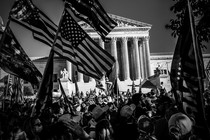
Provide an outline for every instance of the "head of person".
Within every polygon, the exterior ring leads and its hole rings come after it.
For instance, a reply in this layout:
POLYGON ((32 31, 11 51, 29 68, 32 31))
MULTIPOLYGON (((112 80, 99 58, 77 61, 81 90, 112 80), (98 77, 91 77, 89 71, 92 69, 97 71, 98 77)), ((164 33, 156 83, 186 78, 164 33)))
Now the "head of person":
POLYGON ((170 118, 168 122, 169 135, 170 135, 173 140, 182 140, 186 138, 191 136, 194 123, 194 121, 186 115, 180 112, 173 114, 170 118))
POLYGON ((43 130, 43 126, 41 120, 37 117, 31 117, 27 119, 26 119, 24 123, 23 129, 26 133, 26 134, 29 139, 33 139, 37 137, 39 137, 39 136, 43 130))
POLYGON ((125 121, 130 124, 131 123, 133 122, 133 118, 134 112, 136 108, 137 107, 133 104, 129 104, 131 105, 124 105, 120 110, 120 115, 123 120, 127 120, 125 121))
POLYGON ((146 135, 147 134, 152 134, 154 130, 155 127, 153 122, 152 121, 149 117, 145 115, 142 115, 138 118, 137 123, 139 132, 146 135))
POLYGON ((107 104, 105 107, 101 107, 98 105, 97 105, 92 109, 91 113, 92 117, 97 121, 104 117, 104 115, 105 117, 108 110, 109 110, 109 106, 107 104))
POLYGON ((97 123, 95 129, 95 139, 100 140, 112 140, 113 138, 113 130, 110 122, 108 121, 110 120, 104 119, 103 119, 98 122, 97 123))

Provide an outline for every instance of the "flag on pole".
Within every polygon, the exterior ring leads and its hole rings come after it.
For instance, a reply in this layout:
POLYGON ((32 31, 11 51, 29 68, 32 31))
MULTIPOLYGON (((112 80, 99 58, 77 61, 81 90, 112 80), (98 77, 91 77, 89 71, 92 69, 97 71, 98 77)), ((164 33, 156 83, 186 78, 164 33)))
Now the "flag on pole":
POLYGON ((77 18, 79 18, 87 23, 101 36, 104 41, 106 41, 106 37, 111 31, 113 29, 117 26, 117 23, 113 20, 111 19, 102 6, 99 2, 98 0, 68 0, 64 1, 68 4, 68 7, 70 7, 72 12, 74 13, 77 18))
MULTIPOLYGON (((156 88, 160 89, 160 76, 159 78, 160 72, 159 74, 155 73, 154 75, 148 77, 148 80, 153 84, 157 87, 156 88)), ((157 72, 157 69, 156 70, 157 72)))
MULTIPOLYGON (((113 57, 107 52, 99 47, 98 44, 93 41, 82 29, 74 20, 75 23, 73 24, 76 29, 72 31, 67 31, 72 28, 65 29, 65 31, 56 37, 56 42, 53 49, 55 53, 77 66, 79 72, 91 77, 98 79, 100 79, 104 72, 100 70, 104 69, 106 71, 110 69, 110 67, 114 62, 113 57), (65 35, 67 38, 70 32, 72 41, 66 40, 65 35), (81 31, 78 34, 77 31, 81 31), (85 39, 83 38, 85 33, 85 39), (74 42, 75 38, 77 40, 74 42), (71 44, 73 40, 73 45, 71 44), (76 46, 74 45, 76 41, 76 46), (80 27, 78 30, 78 26, 80 27), (77 41, 79 41, 80 45, 77 41)), ((55 36, 58 29, 57 25, 56 25, 40 10, 36 7, 34 5, 30 0, 16 0, 12 9, 10 13, 11 20, 25 27, 33 32, 33 37, 37 40, 42 42, 51 47, 54 41, 55 36)), ((69 22, 64 19, 63 25, 62 26, 66 27, 64 22, 69 22)))
POLYGON ((54 53, 51 49, 50 53, 47 64, 46 63, 44 74, 38 91, 35 105, 34 106, 32 111, 31 116, 40 116, 42 114, 43 110, 51 106, 52 104, 53 81, 53 61, 54 53))
POLYGON ((18 77, 30 82, 31 84, 38 85, 41 79, 42 75, 40 72, 33 63, 21 46, 17 40, 13 33, 9 27, 7 27, 4 31, 3 35, 1 39, 0 52, 0 67, 6 72, 10 74, 18 77))
POLYGON ((14 77, 14 82, 13 87, 14 91, 11 98, 11 103, 23 103, 24 99, 23 96, 23 80, 17 77, 14 77))
POLYGON ((64 12, 63 18, 61 23, 60 30, 59 34, 65 42, 69 42, 70 43, 73 50, 75 59, 76 59, 78 65, 77 66, 78 71, 96 79, 101 79, 104 74, 110 70, 115 62, 115 61, 114 57, 109 54, 108 52, 103 49, 92 39, 90 37, 77 23, 72 17, 69 12, 65 9, 64 12))
MULTIPOLYGON (((51 47, 52 47, 58 26, 45 14, 33 4, 31 0, 16 0, 10 12, 10 16, 11 20, 12 21, 22 26, 31 31, 32 31, 34 39, 35 39, 51 47)), ((63 57, 68 60, 74 64, 77 64, 74 58, 74 54, 72 49, 68 42, 62 42, 64 41, 60 39, 62 38, 57 37, 57 42, 54 46, 55 50, 54 48, 55 53, 62 57, 63 57)))
POLYGON ((52 45, 57 28, 57 25, 52 22, 46 15, 33 4, 31 0, 15 0, 14 4, 10 12, 10 14, 9 16, 12 21, 32 31, 33 35, 34 38, 50 46, 52 45))
POLYGON ((13 90, 13 81, 14 81, 11 75, 9 73, 7 76, 7 79, 4 80, 6 80, 5 83, 6 83, 5 90, 5 94, 4 92, 5 96, 11 96, 12 95, 14 91, 13 90))
POLYGON ((68 99, 68 97, 67 97, 62 85, 60 79, 58 79, 59 85, 60 85, 61 93, 63 97, 65 104, 67 107, 69 113, 74 114, 73 108, 71 103, 68 99))
MULTIPOLYGON (((31 31, 32 31, 34 39, 35 39, 51 47, 52 47, 58 26, 43 12, 33 4, 31 0, 16 0, 10 12, 10 20, 22 26, 31 31)), ((68 42, 63 41, 58 35, 56 44, 54 44, 54 49, 55 53, 71 62, 75 65, 78 65, 75 59, 73 50, 69 42, 68 42)))
MULTIPOLYGON (((189 27, 191 27, 190 17, 189 13, 192 12, 187 10, 186 8, 184 20, 182 24, 181 31, 177 42, 172 61, 171 71, 170 75, 172 88, 178 105, 183 112, 188 115, 194 118, 196 122, 196 125, 200 125, 203 124, 203 118, 205 115, 203 109, 204 109, 203 104, 203 91, 204 93, 203 82, 202 84, 198 83, 201 82, 205 77, 204 67, 201 49, 198 45, 193 45, 193 30, 189 27)), ((195 39, 196 41, 196 35, 195 37, 194 35, 195 39)), ((194 26, 194 30, 195 32, 195 28, 194 26)))
POLYGON ((80 97, 80 93, 77 81, 77 74, 78 76, 77 72, 74 77, 75 85, 75 95, 79 97, 80 97))

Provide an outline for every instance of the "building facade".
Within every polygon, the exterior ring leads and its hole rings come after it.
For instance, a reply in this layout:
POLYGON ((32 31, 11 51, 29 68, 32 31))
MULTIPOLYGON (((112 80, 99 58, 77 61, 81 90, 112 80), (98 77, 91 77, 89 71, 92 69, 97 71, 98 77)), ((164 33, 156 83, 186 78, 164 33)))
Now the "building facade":
MULTIPOLYGON (((158 66, 161 71, 160 79, 164 84, 165 87, 167 87, 167 90, 170 90, 170 82, 169 73, 171 65, 173 54, 151 54, 150 51, 149 41, 150 37, 149 32, 152 26, 152 25, 145 23, 122 17, 110 14, 110 17, 119 24, 112 30, 107 37, 111 40, 107 43, 103 42, 99 35, 87 24, 81 21, 79 23, 84 30, 88 33, 90 37, 96 41, 99 45, 101 47, 111 54, 117 61, 114 67, 114 70, 108 78, 112 82, 117 76, 120 90, 121 91, 127 91, 128 88, 131 92, 131 86, 134 81, 137 86, 143 80, 152 75, 154 75, 154 71, 158 66)), ((91 89, 94 89, 96 84, 95 80, 81 73, 77 72, 76 67, 69 62, 55 55, 54 62, 54 89, 59 89, 59 87, 57 79, 62 77, 64 68, 68 71, 68 77, 71 81, 65 81, 63 85, 67 92, 74 92, 75 88, 74 83, 77 81, 80 90, 85 92, 91 89)), ((44 71, 48 56, 47 57, 37 58, 31 58, 42 74, 44 71)), ((210 57, 209 55, 204 55, 204 63, 206 67, 210 57)), ((0 78, 1 78, 8 74, 1 70, 0 69, 0 78)), ((105 77, 101 82, 105 83, 105 77)))

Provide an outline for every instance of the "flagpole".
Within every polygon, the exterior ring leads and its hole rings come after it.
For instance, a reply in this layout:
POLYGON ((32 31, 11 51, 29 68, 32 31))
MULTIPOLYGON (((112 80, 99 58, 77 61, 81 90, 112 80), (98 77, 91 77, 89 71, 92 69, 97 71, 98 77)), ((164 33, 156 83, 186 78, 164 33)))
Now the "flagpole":
MULTIPOLYGON (((45 84, 43 83, 43 79, 44 79, 47 72, 47 69, 50 64, 51 58, 54 57, 54 48, 56 41, 56 40, 58 36, 59 32, 63 17, 65 9, 64 7, 64 10, 63 10, 61 18, 59 22, 58 28, 55 35, 52 46, 50 52, 47 63, 45 67, 44 73, 42 79, 41 83, 39 87, 38 93, 39 94, 42 87, 41 85, 45 84)), ((35 112, 35 109, 36 105, 35 105, 32 110, 31 116, 33 116, 35 112)), ((33 5, 31 5, 32 7, 30 8, 34 8, 33 5)), ((28 0, 26 1, 29 2, 30 5, 30 2, 28 0)), ((38 96, 40 95, 36 95, 38 96)))
POLYGON ((143 95, 142 94, 141 85, 141 79, 140 77, 139 89, 139 94, 143 95))
MULTIPOLYGON (((199 88, 200 94, 203 94, 202 88, 203 90, 202 81, 201 83, 202 78, 200 74, 200 70, 198 65, 198 61, 197 46, 198 48, 197 39, 196 40, 195 36, 194 22, 192 18, 191 8, 189 0, 187 0, 188 4, 188 13, 189 11, 190 24, 192 36, 193 47, 195 55, 195 61, 198 78, 199 84, 199 88)), ((202 108, 203 109, 204 104, 203 101, 203 96, 201 96, 202 108)), ((204 112, 205 114, 204 110, 201 110, 203 111, 203 114, 204 112)), ((204 118, 205 116, 205 115, 204 113, 204 118)))
MULTIPOLYGON (((0 45, 0 52, 1 50, 1 46, 2 48, 3 42, 4 40, 6 35, 6 31, 10 24, 10 11, 9 14, 8 20, 6 24, 5 28, 3 32, 3 34, 1 38, 0 45)), ((5 97, 8 91, 8 84, 7 82, 6 88, 6 92, 4 96, 3 95, 4 100, 3 98, 3 102, 2 106, 4 107, 2 107, 4 112, 5 107, 5 100, 4 102, 5 98, 5 97)), ((9 80, 10 74, 8 74, 8 80, 9 80)), ((9 82, 10 81, 8 81, 8 82, 9 82)))
MULTIPOLYGON (((55 44, 56 44, 56 40, 58 36, 61 24, 63 17, 65 9, 64 7, 64 10, 63 10, 61 18, 59 22, 58 28, 55 35, 53 42, 52 49, 51 47, 49 58, 50 58, 54 56, 54 50, 53 52, 54 48, 55 44)), ((48 63, 47 64, 50 62, 48 60, 48 63)), ((49 60, 51 59, 47 59, 49 60)), ((45 70, 46 72, 46 69, 45 70)))
POLYGON ((189 15, 190 21, 190 26, 192 35, 193 49, 194 49, 195 61, 197 73, 198 80, 199 86, 198 86, 200 94, 199 92, 199 94, 201 102, 201 107, 203 108, 201 108, 204 121, 204 124, 208 131, 208 135, 210 138, 210 130, 207 124, 207 121, 204 106, 205 108, 204 104, 204 100, 203 95, 204 88, 202 82, 202 78, 200 74, 200 71, 198 63, 198 55, 197 53, 199 45, 198 47, 197 37, 196 39, 195 34, 195 29, 194 22, 192 18, 192 16, 193 16, 191 12, 192 12, 191 9, 191 5, 189 0, 187 0, 188 8, 189 15))
POLYGON ((62 96, 63 96, 65 102, 69 108, 70 110, 69 109, 70 112, 68 113, 72 113, 70 114, 75 115, 73 110, 71 102, 68 100, 67 95, 66 95, 60 80, 60 77, 58 80, 60 87, 62 96))
POLYGON ((3 101, 2 106, 4 112, 5 106, 5 100, 7 93, 8 95, 8 90, 9 82, 10 74, 8 74, 7 81, 6 89, 3 97, 3 101))

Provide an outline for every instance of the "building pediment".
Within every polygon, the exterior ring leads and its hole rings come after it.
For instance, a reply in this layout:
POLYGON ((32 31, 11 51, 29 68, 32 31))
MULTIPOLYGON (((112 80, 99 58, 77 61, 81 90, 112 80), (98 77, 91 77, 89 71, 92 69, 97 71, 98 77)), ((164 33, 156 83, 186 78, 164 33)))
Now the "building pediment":
MULTIPOLYGON (((142 22, 134 20, 119 16, 111 14, 109 14, 110 18, 114 20, 117 24, 117 26, 106 36, 109 37, 117 37, 115 38, 122 37, 142 37, 149 36, 149 30, 151 29, 152 25, 147 23, 142 22)), ((90 37, 94 38, 98 38, 99 36, 96 32, 90 25, 85 22, 81 20, 78 23, 83 29, 84 30, 90 35, 90 37)))
POLYGON ((118 24, 117 27, 144 27, 151 28, 152 25, 147 23, 142 22, 127 18, 111 14, 108 15, 118 24))
MULTIPOLYGON (((134 20, 119 16, 111 14, 108 15, 117 23, 117 27, 115 27, 115 29, 124 28, 144 28, 149 29, 153 26, 150 24, 134 20)), ((78 24, 84 29, 92 29, 92 27, 90 25, 83 21, 79 21, 78 24)))

